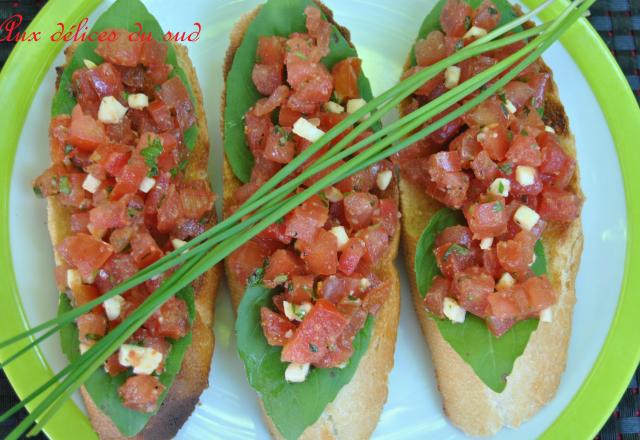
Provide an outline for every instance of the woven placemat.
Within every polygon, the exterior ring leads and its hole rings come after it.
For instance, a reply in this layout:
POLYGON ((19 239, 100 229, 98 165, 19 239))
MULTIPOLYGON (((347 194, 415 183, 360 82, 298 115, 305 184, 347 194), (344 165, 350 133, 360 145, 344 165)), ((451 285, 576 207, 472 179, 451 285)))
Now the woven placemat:
MULTIPOLYGON (((599 0, 593 5, 589 19, 610 49, 620 65, 640 103, 640 56, 637 51, 640 46, 640 0, 599 0)), ((601 440, 640 440, 640 396, 639 391, 640 367, 636 372, 628 388, 611 416, 603 427, 597 438, 601 440)), ((14 1, 0 0, 0 23, 13 14, 18 13, 24 17, 23 29, 44 4, 46 0, 28 0, 14 1)), ((18 400, 4 374, 0 372, 0 414, 16 404, 18 400)), ((24 412, 0 424, 0 438, 4 438, 25 416, 24 412)), ((12 50, 12 44, 0 41, 0 68, 12 50)), ((37 436, 36 440, 47 439, 43 436, 37 436)))

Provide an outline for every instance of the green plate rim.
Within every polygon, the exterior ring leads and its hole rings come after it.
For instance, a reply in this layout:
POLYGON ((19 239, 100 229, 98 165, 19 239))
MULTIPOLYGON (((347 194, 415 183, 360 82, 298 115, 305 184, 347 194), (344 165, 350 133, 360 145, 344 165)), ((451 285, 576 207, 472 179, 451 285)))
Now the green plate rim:
MULTIPOLYGON (((580 388, 557 418, 543 434, 543 438, 582 438, 593 437, 608 418, 640 360, 640 346, 633 343, 630 335, 636 330, 635 315, 640 309, 640 293, 640 273, 629 268, 640 265, 640 200, 631 198, 632 188, 640 188, 640 175, 634 173, 632 164, 640 162, 640 150, 635 149, 635 140, 640 138, 640 110, 626 79, 605 44, 587 21, 583 18, 562 37, 562 43, 587 80, 604 114, 617 151, 625 190, 627 215, 627 243, 624 275, 616 311, 600 354, 580 388)), ((0 74, 0 102, 15 102, 15 110, 0 120, 0 130, 5 140, 0 145, 0 178, 0 265, 4 268, 0 273, 0 285, 6 286, 0 293, 0 300, 7 309, 16 310, 14 314, 5 314, 0 322, 0 334, 11 335, 27 329, 27 319, 16 283, 9 241, 9 207, 10 185, 16 149, 29 108, 43 78, 62 47, 59 43, 42 40, 37 43, 20 43, 15 47, 0 74)), ((102 0, 51 0, 37 15, 27 30, 41 30, 45 35, 56 31, 56 22, 76 22, 91 13, 102 0)), ((53 374, 49 365, 39 349, 34 349, 6 369, 6 374, 21 399, 34 390, 37 384, 34 378, 48 379, 53 374)), ((44 429, 51 439, 63 439, 72 435, 78 438, 96 438, 88 420, 73 402, 69 400, 44 429)), ((567 4, 567 0, 559 0, 540 16, 544 20, 552 19, 567 4)), ((6 359, 14 350, 0 349, 0 361, 6 359)), ((542 0, 523 0, 529 8, 540 4, 542 0)))

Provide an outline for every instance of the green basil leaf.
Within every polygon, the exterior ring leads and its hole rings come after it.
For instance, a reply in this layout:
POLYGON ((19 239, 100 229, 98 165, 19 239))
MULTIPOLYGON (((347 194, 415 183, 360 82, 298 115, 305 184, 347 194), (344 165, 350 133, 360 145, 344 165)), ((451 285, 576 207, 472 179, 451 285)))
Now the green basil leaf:
POLYGON ((276 292, 267 288, 260 284, 254 284, 248 287, 239 306, 236 323, 237 343, 239 354, 244 363, 249 383, 260 395, 266 412, 285 439, 297 439, 305 429, 316 421, 325 409, 326 405, 334 400, 341 388, 351 380, 363 355, 366 351, 372 334, 374 319, 370 316, 363 327, 356 336, 353 343, 354 352, 344 369, 337 368, 325 369, 312 368, 304 382, 300 383, 290 383, 285 380, 285 372, 287 365, 280 360, 282 348, 268 345, 262 329, 260 311, 261 307, 272 307, 271 297, 276 292))
MULTIPOLYGON (((230 70, 226 79, 226 101, 224 113, 224 146, 226 157, 236 177, 244 183, 249 181, 254 162, 253 156, 246 142, 244 131, 244 115, 262 96, 254 86, 251 75, 256 59, 256 53, 259 37, 276 35, 285 37, 295 32, 306 32, 304 9, 309 5, 317 5, 311 0, 268 0, 262 7, 248 28, 242 42, 237 50, 230 70)), ((332 33, 330 41, 330 53, 321 61, 330 69, 338 62, 349 57, 356 57, 357 53, 335 26, 332 26, 332 33)), ((370 83, 361 72, 358 83, 362 98, 368 101, 372 98, 370 83)))
MULTIPOLYGON (((424 20, 418 32, 418 39, 425 38, 431 31, 438 30, 442 30, 440 23, 440 15, 447 0, 439 0, 424 20)), ((497 10, 502 15, 498 26, 504 25, 516 18, 513 8, 507 0, 492 0, 497 10)), ((482 2, 482 0, 465 0, 474 8, 478 7, 482 2)), ((416 64, 414 48, 412 48, 410 56, 412 66, 416 64)), ((516 30, 521 29, 519 26, 516 30)))
MULTIPOLYGON (((84 384, 91 397, 100 410, 107 415, 125 438, 134 436, 144 429, 148 421, 155 413, 142 413, 124 407, 118 393, 119 388, 131 374, 129 370, 114 377, 106 373, 103 368, 98 368, 84 384)), ((172 346, 168 356, 165 360, 165 371, 157 377, 166 388, 159 398, 158 407, 164 400, 180 369, 186 351, 191 344, 193 334, 189 332, 186 336, 178 340, 168 340, 172 346)), ((64 327, 60 332, 61 349, 71 363, 80 357, 79 344, 79 334, 76 324, 64 327)), ((176 297, 184 300, 188 306, 189 319, 192 324, 195 316, 194 290, 190 287, 177 292, 176 297)), ((72 309, 71 304, 66 294, 61 294, 58 311, 58 316, 72 309)))
MULTIPOLYGON (((100 32, 109 28, 122 28, 134 32, 139 30, 135 25, 136 21, 141 23, 143 32, 152 34, 154 39, 162 41, 164 33, 160 25, 140 0, 118 0, 99 17, 90 32, 100 32)), ((103 59, 95 52, 98 42, 85 41, 78 46, 60 78, 59 87, 53 100, 52 111, 52 116, 63 114, 70 114, 76 102, 72 92, 71 81, 72 75, 77 69, 85 67, 83 60, 87 59, 97 64, 102 63, 103 59)), ((172 65, 173 69, 170 77, 178 76, 186 86, 193 104, 197 109, 197 103, 194 97, 192 89, 185 72, 178 63, 175 49, 173 44, 168 44, 168 50, 166 63, 172 65)), ((190 151, 194 149, 198 128, 195 124, 184 132, 184 142, 190 151)))
MULTIPOLYGON (((516 359, 523 353, 532 332, 537 328, 538 319, 530 319, 519 322, 498 339, 489 330, 484 320, 468 313, 464 322, 458 325, 447 319, 434 318, 443 337, 487 386, 496 392, 502 392, 506 386, 506 379, 511 372, 516 359)), ((418 242, 415 258, 416 281, 420 295, 424 298, 430 287, 434 276, 441 275, 433 252, 435 237, 447 227, 466 223, 460 211, 444 208, 434 215, 422 234, 418 242)), ((532 267, 532 271, 539 276, 547 272, 545 251, 542 242, 538 240, 534 249, 536 260, 532 267)))

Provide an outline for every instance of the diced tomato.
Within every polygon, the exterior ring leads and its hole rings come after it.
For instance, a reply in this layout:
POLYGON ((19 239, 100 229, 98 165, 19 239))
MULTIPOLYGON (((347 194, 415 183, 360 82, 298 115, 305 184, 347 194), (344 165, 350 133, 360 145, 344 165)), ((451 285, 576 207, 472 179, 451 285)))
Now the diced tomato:
POLYGON ((273 131, 273 124, 268 116, 258 117, 255 111, 249 111, 245 116, 245 136, 250 149, 255 157, 259 156, 259 154, 264 148, 264 144, 269 133, 273 131))
POLYGON ((328 216, 328 208, 320 198, 319 196, 313 196, 285 217, 285 222, 287 226, 286 231, 286 235, 295 239, 299 239, 310 243, 314 238, 318 229, 322 227, 327 222, 328 216))
MULTIPOLYGON (((73 298, 74 307, 78 307, 88 303, 98 298, 100 294, 97 288, 91 285, 80 283, 68 287, 70 287, 73 298)), ((95 310, 100 311, 101 307, 99 306, 94 309, 95 310)))
POLYGON ((346 275, 350 275, 353 274, 357 267, 366 250, 365 242, 361 239, 356 237, 352 237, 342 252, 339 259, 338 270, 346 275))
POLYGON ((107 202, 94 208, 89 213, 91 227, 102 229, 122 228, 130 224, 130 218, 128 214, 127 204, 127 200, 121 198, 119 201, 113 202, 107 202))
POLYGON ((382 227, 389 236, 393 236, 397 229, 398 221, 398 214, 399 214, 396 200, 392 198, 387 198, 383 199, 380 199, 378 203, 378 207, 374 213, 373 222, 382 226, 382 227))
POLYGON ((96 53, 108 61, 115 64, 130 67, 135 67, 140 61, 143 43, 140 41, 129 41, 130 32, 124 29, 109 29, 107 30, 116 34, 115 40, 111 41, 103 41, 99 42, 96 49, 96 53))
POLYGON ((157 407, 157 402, 165 387, 156 376, 144 375, 135 375, 128 378, 125 382, 118 390, 119 395, 122 399, 124 406, 130 409, 144 413, 152 413, 156 411, 157 407))
POLYGON ((107 96, 112 96, 117 99, 122 96, 124 89, 120 73, 114 65, 108 62, 98 65, 96 68, 90 69, 88 74, 91 79, 93 88, 95 91, 98 98, 101 99, 107 96))
POLYGON ((151 264, 159 259, 163 256, 163 253, 151 235, 146 232, 142 232, 135 235, 131 241, 132 255, 138 266, 138 267, 143 268, 151 264))
POLYGON ((291 133, 288 129, 277 126, 267 134, 265 145, 265 149, 263 153, 264 157, 269 160, 277 163, 284 164, 291 162, 295 155, 295 142, 291 138, 291 133))
POLYGON ((79 233, 65 238, 57 247, 58 251, 67 263, 75 267, 79 270, 82 277, 89 280, 95 276, 95 272, 106 262, 113 252, 110 245, 94 237, 87 234, 79 233))
POLYGON ((144 159, 144 158, 135 152, 119 174, 116 178, 116 184, 111 194, 111 198, 116 200, 127 194, 132 194, 136 193, 145 176, 149 173, 149 168, 144 159))
POLYGON ((482 251, 482 265, 485 271, 486 271, 496 279, 500 278, 503 272, 502 268, 497 257, 496 247, 492 246, 491 248, 482 251))
POLYGON ((557 299, 553 288, 550 282, 546 276, 539 277, 531 277, 522 283, 522 287, 527 297, 529 306, 529 313, 535 313, 541 311, 553 305, 557 299))
POLYGON ((162 84, 160 90, 156 93, 167 105, 175 110, 177 119, 181 130, 185 131, 196 122, 195 109, 187 89, 179 76, 175 76, 162 84))
POLYGON ((313 275, 293 275, 288 282, 285 291, 285 299, 289 302, 295 304, 300 304, 304 302, 310 302, 313 296, 314 280, 313 275))
POLYGON ((364 241, 365 245, 365 252, 362 257, 363 261, 370 264, 378 263, 379 260, 386 251, 389 244, 389 238, 383 228, 377 225, 374 225, 357 232, 356 236, 364 241))
POLYGON ((252 274, 258 269, 263 267, 265 260, 269 255, 266 250, 254 241, 248 241, 229 256, 227 265, 228 264, 232 272, 243 285, 252 274))
POLYGON ((459 64, 461 71, 460 81, 463 82, 469 79, 474 77, 484 71, 496 64, 497 60, 491 57, 483 55, 480 55, 461 62, 459 64))
POLYGON ((190 330, 190 326, 187 305, 185 301, 178 298, 172 297, 160 307, 160 309, 154 313, 144 325, 153 335, 170 338, 175 340, 185 337, 190 330))
POLYGON ((77 318, 76 323, 78 327, 80 342, 85 344, 92 345, 96 340, 105 335, 107 324, 105 316, 91 312, 89 312, 77 318))
POLYGON ((507 99, 518 109, 519 109, 530 103, 532 96, 534 92, 533 88, 526 83, 519 81, 512 81, 504 87, 505 94, 507 99))
POLYGON ((90 69, 86 68, 79 68, 72 74, 71 81, 71 87, 78 104, 86 114, 95 118, 97 117, 100 104, 100 100, 93 86, 90 69))
POLYGON ((474 14, 473 25, 484 29, 488 31, 493 30, 497 26, 500 21, 501 15, 494 3, 490 0, 485 0, 475 9, 474 14))
POLYGON ((164 64, 162 65, 152 66, 146 69, 146 73, 147 77, 151 81, 154 86, 160 85, 166 81, 173 70, 173 66, 170 64, 164 64))
POLYGON ((105 133, 103 123, 84 113, 79 104, 73 108, 69 130, 68 142, 74 146, 84 151, 94 151, 99 145, 108 141, 105 133))
POLYGON ((538 145, 535 138, 531 136, 516 135, 513 139, 511 146, 507 152, 506 157, 511 163, 518 165, 522 165, 536 167, 542 163, 542 156, 538 145))
POLYGON ((335 342, 337 338, 342 332, 348 324, 348 320, 341 314, 331 302, 323 299, 319 299, 308 313, 294 334, 293 338, 288 341, 284 346, 281 356, 282 361, 300 363, 300 364, 318 362, 327 354, 330 345, 335 342))
POLYGON ((486 318, 486 324, 490 331, 497 337, 499 337, 506 333, 517 321, 513 318, 504 319, 500 319, 492 316, 486 318))
POLYGON ((62 162, 67 154, 67 138, 71 119, 69 115, 59 115, 53 117, 50 123, 49 129, 50 154, 53 163, 57 163, 62 162))
POLYGON ((529 231, 521 230, 512 240, 500 241, 497 245, 497 256, 501 265, 506 271, 519 274, 526 273, 533 260, 534 252, 534 246, 538 238, 529 231))
POLYGON ((436 183, 431 181, 427 182, 426 189, 426 193, 439 200, 443 203, 454 208, 459 208, 465 203, 470 183, 470 178, 465 172, 447 172, 440 177, 440 181, 436 183))
POLYGON ((143 65, 149 67, 164 65, 167 57, 168 50, 168 46, 166 42, 157 41, 153 37, 149 40, 144 40, 139 61, 143 65))
POLYGON ((449 295, 450 289, 450 280, 440 276, 436 276, 433 280, 431 286, 424 299, 424 304, 428 311, 441 318, 444 318, 443 305, 444 298, 449 295))
POLYGON ((441 151, 430 156, 428 163, 428 171, 433 181, 437 183, 443 182, 447 173, 461 171, 461 159, 459 151, 441 151))
POLYGON ((542 219, 547 221, 570 222, 577 218, 580 214, 582 202, 579 196, 568 191, 552 189, 546 189, 541 196, 538 212, 542 219))
POLYGON ((463 308, 477 316, 484 317, 488 315, 488 304, 487 299, 488 295, 494 291, 495 283, 494 278, 478 266, 473 266, 460 271, 454 274, 451 290, 456 296, 458 301, 463 308))
POLYGON ((331 30, 331 26, 323 16, 319 8, 310 5, 306 7, 304 12, 306 16, 306 26, 309 32, 309 35, 315 39, 321 56, 325 56, 329 54, 329 49, 331 30))
POLYGON ((147 110, 153 121, 158 130, 162 131, 169 130, 174 128, 174 121, 169 106, 165 104, 162 100, 154 100, 148 105, 147 110))
POLYGON ((359 192, 355 192, 348 195, 344 198, 345 215, 347 221, 353 230, 359 230, 369 226, 378 204, 378 199, 374 194, 359 192))
POLYGON ((264 64, 283 64, 285 57, 285 49, 284 44, 286 40, 285 38, 277 36, 260 36, 258 41, 257 56, 257 62, 264 64))
POLYGON ((490 312, 491 316, 501 320, 510 319, 522 319, 527 314, 528 302, 526 295, 520 285, 516 285, 511 288, 490 293, 488 296, 488 301, 490 308, 490 312))
POLYGON ((452 151, 458 151, 460 155, 461 165, 462 168, 468 168, 471 162, 482 149, 482 147, 476 138, 478 134, 479 130, 470 128, 465 131, 452 140, 448 147, 452 151))
POLYGON ((417 64, 420 66, 429 66, 446 57, 446 49, 444 43, 444 36, 442 32, 435 30, 437 31, 432 31, 423 39, 419 39, 416 43, 414 49, 417 64))
POLYGON ((302 115, 300 112, 294 110, 287 106, 281 106, 279 113, 279 118, 278 122, 281 127, 292 127, 294 124, 302 115))
POLYGON ((122 366, 119 361, 119 356, 118 351, 108 358, 105 362, 104 367, 106 372, 112 377, 114 377, 126 371, 128 369, 122 366))
POLYGON ((274 252, 269 258, 263 279, 266 286, 274 288, 273 287, 284 284, 293 275, 300 275, 304 273, 304 266, 302 262, 295 253, 289 250, 280 249, 274 252))
POLYGON ((358 85, 358 80, 361 70, 361 59, 354 57, 348 57, 337 63, 333 66, 332 71, 335 92, 341 102, 342 101, 360 97, 360 91, 358 85))
POLYGON ((362 284, 360 277, 356 278, 339 276, 329 276, 322 283, 322 288, 319 293, 321 297, 332 302, 332 303, 337 304, 346 298, 352 299, 355 298, 361 298, 367 289, 367 287, 362 284))
POLYGON ((478 260, 476 250, 471 248, 471 246, 457 243, 446 243, 434 249, 434 254, 435 254, 438 267, 443 274, 450 278, 461 271, 477 264, 478 260))
POLYGON ((336 273, 338 264, 337 249, 337 240, 335 235, 323 229, 319 229, 315 237, 304 250, 302 254, 302 258, 305 262, 309 271, 314 274, 319 275, 331 275, 336 273))
POLYGON ((454 37, 462 37, 471 26, 473 11, 470 5, 469 5, 463 0, 447 0, 442 10, 440 17, 440 23, 443 30, 447 36, 454 37))
POLYGON ((256 103, 254 111, 257 116, 262 116, 270 114, 274 110, 279 107, 284 106, 290 93, 290 89, 285 85, 280 85, 275 88, 268 98, 264 99, 264 98, 261 99, 256 103))
POLYGON ((493 96, 464 114, 462 117, 465 123, 471 127, 482 127, 494 124, 503 125, 507 122, 508 112, 498 97, 493 96))
POLYGON ((291 109, 299 112, 308 114, 313 113, 317 110, 319 106, 329 100, 333 91, 333 78, 324 65, 304 62, 304 63, 287 64, 287 77, 289 82, 292 86, 294 91, 289 98, 288 105, 291 109))
POLYGON ((464 213, 470 228, 473 233, 474 238, 479 239, 498 236, 506 231, 509 218, 505 209, 505 204, 503 200, 498 200, 489 202, 472 204, 464 213))
POLYGON ((295 329, 295 325, 282 316, 265 307, 261 307, 261 325, 265 336, 269 345, 274 346, 282 346, 288 341, 287 333, 291 337, 295 329))
POLYGON ((476 157, 472 162, 471 167, 473 171, 475 176, 480 180, 488 184, 496 178, 498 174, 498 167, 495 162, 493 162, 485 150, 482 150, 476 157))
POLYGON ((435 242, 436 248, 445 244, 451 244, 456 243, 466 247, 470 247, 472 240, 471 232, 468 227, 459 225, 448 227, 437 235, 435 242))
POLYGON ((135 275, 138 269, 136 262, 132 254, 126 253, 119 253, 121 254, 114 255, 105 263, 103 270, 108 273, 110 280, 114 282, 114 285, 120 284, 135 275))
POLYGON ((85 212, 78 212, 71 215, 70 221, 71 225, 71 232, 75 234, 81 232, 86 233, 88 232, 87 227, 89 223, 89 214, 85 212))
POLYGON ((182 208, 182 213, 185 217, 193 219, 200 220, 204 215, 212 210, 215 200, 215 196, 212 192, 207 182, 202 179, 186 182, 180 186, 179 192, 182 208))
POLYGON ((258 91, 263 95, 268 96, 272 94, 277 88, 283 84, 283 66, 279 64, 255 64, 252 71, 252 80, 258 91))
POLYGON ((495 161, 503 161, 509 148, 509 131, 503 126, 493 126, 491 127, 486 127, 478 134, 477 139, 490 158, 495 161))
POLYGON ((159 207, 157 214, 157 227, 160 232, 168 232, 175 228, 184 214, 184 209, 181 196, 173 183, 171 184, 166 194, 159 207))
POLYGON ((541 108, 544 103, 544 98, 546 91, 547 84, 549 83, 550 75, 549 73, 539 73, 532 76, 532 78, 529 83, 534 91, 532 99, 532 103, 535 108, 541 108))
POLYGON ((99 146, 92 154, 90 159, 98 164, 107 172, 113 176, 118 176, 122 171, 131 156, 131 146, 115 143, 107 143, 99 146))

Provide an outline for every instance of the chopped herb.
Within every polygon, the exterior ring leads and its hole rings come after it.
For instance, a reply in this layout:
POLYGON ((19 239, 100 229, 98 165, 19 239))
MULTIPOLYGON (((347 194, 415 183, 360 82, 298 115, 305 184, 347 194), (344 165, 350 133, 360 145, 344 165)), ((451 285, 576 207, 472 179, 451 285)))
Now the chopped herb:
POLYGON ((280 218, 274 222, 277 224, 281 224, 284 223, 284 217, 282 217, 280 218))
POLYGON ((310 342, 309 347, 310 351, 314 353, 316 353, 318 352, 318 348, 315 344, 311 343, 310 342))
POLYGON ((288 282, 287 285, 287 290, 288 292, 292 292, 294 291, 294 287, 292 282, 288 282))
POLYGON ((502 202, 498 201, 493 204, 493 212, 501 212, 504 210, 504 206, 502 202))
POLYGON ((455 243, 449 247, 443 256, 443 259, 446 261, 452 254, 463 255, 468 255, 471 251, 466 247, 457 243, 455 243))
POLYGON ((127 211, 129 217, 136 217, 141 211, 138 209, 132 208, 128 208, 127 211))
POLYGON ((72 189, 69 180, 70 179, 66 176, 61 176, 59 179, 59 191, 64 194, 67 195, 71 194, 72 189))
POLYGON ((146 165, 149 166, 150 170, 148 174, 149 177, 157 176, 159 171, 157 162, 158 158, 163 152, 163 148, 162 144, 158 138, 155 138, 149 143, 147 147, 141 150, 141 154, 145 160, 146 165))
POLYGON ((276 284, 280 284, 285 282, 288 280, 288 276, 286 274, 282 274, 277 276, 274 278, 274 283, 276 284))
POLYGON ((85 335, 85 338, 88 340, 96 341, 100 339, 100 336, 96 334, 90 333, 85 335))
MULTIPOLYGON (((265 269, 264 268, 259 268, 255 270, 253 274, 248 278, 247 282, 247 286, 253 286, 257 285, 262 281, 264 274, 265 269)), ((266 260, 265 260, 265 266, 266 264, 266 260)))
POLYGON ((465 16, 464 23, 465 30, 469 30, 471 27, 471 17, 469 16, 465 16))
POLYGON ((38 197, 43 198, 43 194, 41 190, 38 186, 33 186, 33 190, 34 194, 38 197))
POLYGON ((512 141, 513 139, 513 132, 509 131, 508 130, 507 134, 509 141, 512 141))
POLYGON ((126 91, 123 91, 123 97, 125 101, 127 101, 130 94, 126 91))
POLYGON ((497 9, 494 8, 494 7, 490 7, 486 10, 488 11, 490 15, 497 15, 498 13, 497 9))
POLYGON ((299 51, 295 51, 294 54, 296 56, 302 60, 306 60, 305 61, 308 59, 306 55, 299 51))
POLYGON ((284 129, 280 126, 276 124, 274 131, 276 133, 280 135, 280 137, 278 143, 280 147, 284 146, 287 142, 291 140, 291 136, 292 136, 291 132, 288 131, 284 129))
POLYGON ((498 191, 501 195, 503 193, 505 189, 504 185, 502 181, 499 181, 498 186, 498 191))
POLYGON ((73 150, 73 146, 69 144, 67 144, 66 146, 65 144, 64 151, 65 155, 66 155, 70 154, 73 150))
POLYGON ((523 136, 528 136, 529 134, 527 130, 526 129, 522 129, 520 133, 523 136))
POLYGON ((505 116, 507 117, 509 116, 509 112, 507 108, 506 107, 505 103, 501 103, 500 106, 501 109, 505 116))
POLYGON ((540 107, 536 108, 536 110, 538 113, 541 119, 542 118, 544 117, 544 109, 543 107, 540 107))
POLYGON ((506 96, 505 92, 500 92, 499 94, 498 92, 498 96, 501 101, 502 102, 506 104, 507 99, 506 96))
POLYGON ((454 46, 456 52, 464 47, 464 44, 462 40, 458 40, 454 46))

